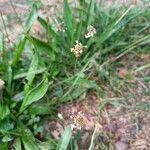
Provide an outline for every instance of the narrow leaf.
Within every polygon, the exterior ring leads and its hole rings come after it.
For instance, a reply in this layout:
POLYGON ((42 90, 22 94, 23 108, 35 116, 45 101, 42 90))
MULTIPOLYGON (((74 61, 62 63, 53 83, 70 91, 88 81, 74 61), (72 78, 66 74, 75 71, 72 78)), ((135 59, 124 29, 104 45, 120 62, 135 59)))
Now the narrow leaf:
POLYGON ((26 129, 25 130, 22 134, 22 140, 25 150, 40 150, 37 143, 36 143, 35 139, 30 130, 26 129))
POLYGON ((70 39, 69 39, 71 43, 75 41, 73 41, 74 29, 74 23, 75 21, 70 7, 68 3, 68 0, 64 0, 64 16, 65 26, 67 27, 67 31, 65 32, 67 32, 70 39))
POLYGON ((28 72, 27 75, 26 79, 27 79, 28 82, 25 88, 26 93, 27 92, 31 86, 36 73, 36 71, 38 67, 38 56, 36 51, 35 51, 32 57, 32 61, 28 72))
POLYGON ((38 20, 40 23, 44 28, 47 32, 48 34, 52 34, 50 35, 54 36, 57 34, 55 32, 50 25, 49 25, 47 21, 40 17, 38 17, 38 20), (48 33, 48 32, 49 32, 50 33, 48 33))
POLYGON ((23 51, 25 47, 26 41, 26 39, 23 35, 20 41, 16 50, 15 49, 15 53, 12 61, 12 65, 14 68, 19 60, 19 58, 20 58, 23 51))
POLYGON ((22 150, 21 145, 21 139, 19 138, 17 138, 15 142, 15 150, 22 150))
MULTIPOLYGON (((20 58, 23 51, 25 47, 26 41, 26 37, 23 35, 20 41, 16 50, 15 49, 15 53, 12 61, 12 66, 15 67, 19 59, 20 58)), ((29 15, 29 16, 25 24, 24 30, 25 28, 25 32, 29 32, 28 31, 31 27, 33 23, 37 18, 38 14, 37 13, 37 9, 35 5, 33 5, 33 8, 30 14, 29 15)))
POLYGON ((6 117, 7 117, 8 114, 9 116, 10 111, 7 105, 1 102, 0 103, 0 120, 2 120, 6 117))
POLYGON ((91 138, 91 142, 90 145, 89 150, 94 150, 94 139, 95 141, 97 127, 95 127, 94 131, 91 138))
POLYGON ((55 53, 51 46, 47 43, 45 43, 45 42, 38 39, 34 37, 30 37, 29 39, 31 43, 32 41, 32 43, 36 49, 37 49, 39 53, 46 53, 44 52, 48 53, 51 59, 51 61, 54 61, 55 59, 55 53))
POLYGON ((63 133, 61 138, 59 142, 56 150, 67 150, 67 148, 71 139, 72 133, 71 126, 67 126, 65 129, 64 133, 63 133))
POLYGON ((94 7, 95 1, 94 0, 90 0, 88 11, 87 16, 87 21, 86 19, 87 26, 91 24, 92 22, 92 20, 94 17, 93 18, 94 14, 94 7))
POLYGON ((37 6, 35 5, 33 5, 32 10, 30 13, 28 18, 25 24, 25 28, 27 32, 31 27, 33 23, 33 21, 34 23, 38 16, 37 10, 37 6))
POLYGON ((55 142, 51 139, 50 141, 42 142, 41 141, 38 145, 40 149, 41 150, 52 150, 56 149, 55 142))
POLYGON ((37 101, 41 99, 45 94, 47 92, 49 85, 47 77, 46 79, 44 79, 41 83, 31 90, 26 94, 20 109, 20 112, 24 111, 26 107, 27 107, 32 104, 32 103, 37 101))
POLYGON ((4 34, 0 33, 0 61, 2 61, 2 55, 1 54, 3 53, 4 47, 4 42, 3 44, 4 40, 3 42, 4 38, 3 40, 3 35, 4 34))

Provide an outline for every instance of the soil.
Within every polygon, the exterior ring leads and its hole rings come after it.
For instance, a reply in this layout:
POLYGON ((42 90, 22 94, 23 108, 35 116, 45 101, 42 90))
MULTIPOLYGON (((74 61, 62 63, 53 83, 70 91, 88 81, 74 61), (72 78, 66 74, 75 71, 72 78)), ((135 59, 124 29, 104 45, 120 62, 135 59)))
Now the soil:
MULTIPOLYGON (((81 135, 80 150, 87 150, 90 143, 90 138, 96 127, 97 136, 96 140, 98 144, 95 149, 99 149, 98 145, 105 145, 106 149, 111 149, 122 150, 150 150, 150 133, 149 126, 150 122, 149 107, 150 107, 149 103, 150 97, 149 92, 150 84, 144 81, 143 82, 141 73, 133 74, 133 77, 131 81, 125 79, 127 77, 118 75, 118 79, 121 83, 124 80, 124 84, 121 86, 119 91, 109 85, 111 84, 104 85, 103 91, 105 96, 104 98, 99 99, 94 91, 90 91, 86 99, 69 104, 61 105, 57 112, 62 115, 65 121, 66 122, 61 122, 61 119, 56 123, 63 127, 67 124, 65 123, 70 123, 76 126, 74 132, 76 133, 77 129, 81 131, 81 135), (75 122, 77 119, 80 123, 75 122), (102 104, 105 107, 101 108, 102 104)), ((130 57, 126 57, 120 61, 126 68, 126 71, 133 70, 144 64, 148 62, 150 63, 150 54, 147 54, 140 57, 140 61, 136 56, 132 55, 130 57), (131 61, 131 64, 127 63, 131 61), (134 63, 136 65, 130 65, 134 63)), ((54 137, 59 135, 63 130, 58 127, 51 133, 54 137), (57 131, 59 132, 57 135, 57 131)), ((146 76, 150 75, 150 69, 144 70, 144 75, 146 76)), ((120 69, 125 69, 121 67, 120 69)))

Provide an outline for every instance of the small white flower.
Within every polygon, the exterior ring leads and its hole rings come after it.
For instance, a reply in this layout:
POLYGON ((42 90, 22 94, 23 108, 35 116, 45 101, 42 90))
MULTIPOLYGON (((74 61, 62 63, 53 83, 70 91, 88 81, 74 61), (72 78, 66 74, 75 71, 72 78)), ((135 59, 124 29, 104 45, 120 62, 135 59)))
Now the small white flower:
POLYGON ((84 117, 84 113, 80 111, 81 112, 79 112, 75 115, 71 117, 71 118, 73 122, 72 127, 73 125, 73 129, 74 128, 81 130, 84 126, 86 123, 84 117))
POLYGON ((63 114, 58 113, 57 115, 59 119, 64 120, 63 116, 61 115, 63 114))
POLYGON ((76 57, 80 57, 82 55, 84 48, 88 47, 87 46, 83 46, 82 43, 81 43, 78 41, 76 41, 76 45, 75 43, 74 48, 69 49, 72 51, 70 52, 73 52, 76 57))
POLYGON ((94 36, 95 34, 96 36, 96 29, 91 25, 90 24, 87 28, 87 33, 85 34, 85 38, 89 38, 94 36))

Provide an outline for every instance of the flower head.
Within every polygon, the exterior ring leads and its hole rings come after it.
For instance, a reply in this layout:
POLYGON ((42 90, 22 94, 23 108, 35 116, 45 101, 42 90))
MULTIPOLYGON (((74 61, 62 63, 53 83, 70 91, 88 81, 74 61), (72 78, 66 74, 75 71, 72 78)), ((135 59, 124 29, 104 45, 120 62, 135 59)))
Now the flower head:
POLYGON ((76 113, 78 114, 70 117, 73 119, 73 128, 75 128, 81 130, 84 126, 86 123, 84 117, 84 113, 80 111, 81 112, 76 113))
POLYGON ((82 43, 81 43, 77 41, 76 40, 76 45, 75 43, 74 48, 71 48, 71 52, 73 52, 76 57, 80 57, 82 54, 85 47, 86 49, 86 46, 83 46, 82 43))
POLYGON ((87 28, 87 33, 85 34, 85 38, 88 38, 93 37, 96 33, 96 29, 91 25, 90 24, 87 28))

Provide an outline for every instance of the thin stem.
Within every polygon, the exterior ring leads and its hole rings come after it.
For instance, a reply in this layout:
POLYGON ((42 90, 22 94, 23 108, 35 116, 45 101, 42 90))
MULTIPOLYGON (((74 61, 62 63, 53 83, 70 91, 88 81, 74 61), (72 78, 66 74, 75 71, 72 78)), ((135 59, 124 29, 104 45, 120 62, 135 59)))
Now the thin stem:
POLYGON ((2 20, 3 24, 6 35, 7 38, 9 43, 13 43, 9 38, 9 33, 8 35, 7 29, 4 18, 3 19, 3 14, 1 10, 0 9, 0 13, 2 20))
POLYGON ((24 31, 24 26, 23 26, 21 18, 19 16, 13 3, 12 0, 9 0, 14 11, 20 24, 24 31))

